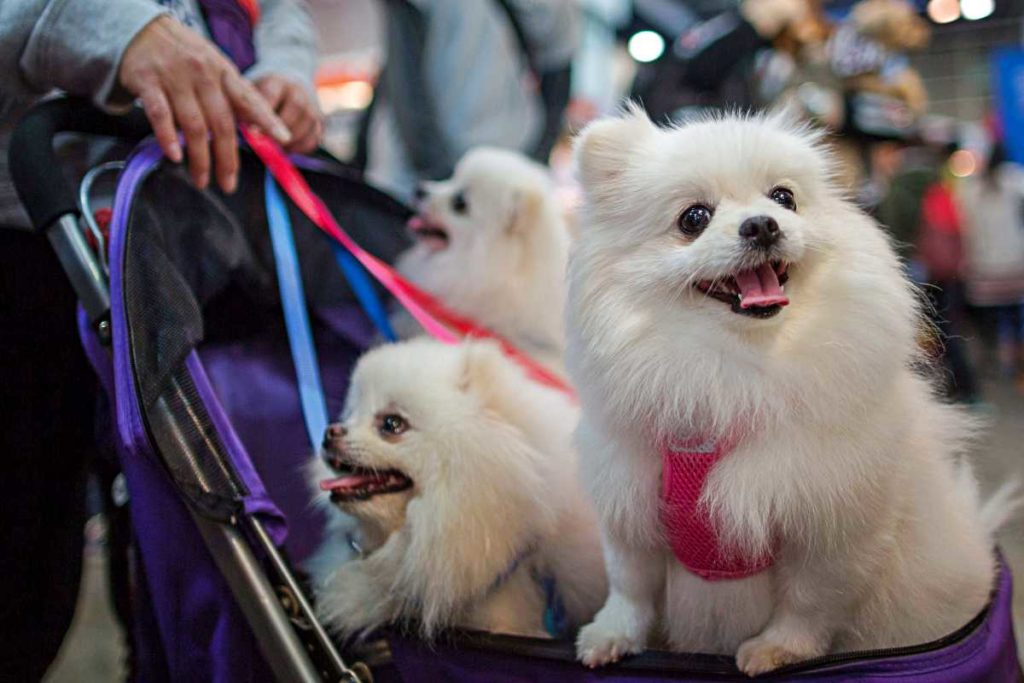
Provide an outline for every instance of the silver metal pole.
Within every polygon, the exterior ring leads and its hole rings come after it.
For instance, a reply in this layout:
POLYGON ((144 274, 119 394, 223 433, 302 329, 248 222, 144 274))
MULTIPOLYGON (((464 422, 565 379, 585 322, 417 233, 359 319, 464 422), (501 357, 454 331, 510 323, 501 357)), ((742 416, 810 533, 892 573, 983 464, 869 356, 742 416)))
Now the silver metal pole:
POLYGON ((259 520, 250 516, 247 520, 257 540, 273 565, 279 577, 283 580, 295 599, 299 610, 307 622, 322 651, 329 657, 331 663, 339 674, 351 681, 359 682, 362 677, 355 671, 349 668, 342 659, 334 644, 317 618, 314 611, 277 548, 259 520))
POLYGON ((47 231, 47 236, 91 322, 95 322, 110 311, 110 299, 107 278, 94 254, 82 234, 75 214, 64 214, 47 231))
POLYGON ((276 593, 263 573, 262 568, 238 530, 233 526, 210 520, 192 511, 192 516, 218 567, 226 579, 258 642, 263 654, 278 680, 284 683, 321 683, 324 679, 314 665, 278 600, 276 593))

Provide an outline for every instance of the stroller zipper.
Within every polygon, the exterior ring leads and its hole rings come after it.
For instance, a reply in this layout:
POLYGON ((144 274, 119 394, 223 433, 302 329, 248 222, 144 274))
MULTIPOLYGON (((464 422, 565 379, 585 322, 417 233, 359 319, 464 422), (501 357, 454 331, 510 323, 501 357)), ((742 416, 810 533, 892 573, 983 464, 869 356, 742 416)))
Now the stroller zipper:
POLYGON ((778 669, 774 674, 789 674, 856 661, 860 661, 917 655, 945 648, 961 640, 978 628, 988 614, 989 607, 987 606, 969 622, 959 629, 936 640, 923 644, 876 649, 872 650, 838 653, 818 657, 778 669))
MULTIPOLYGON (((917 655, 943 649, 963 639, 978 628, 988 614, 987 606, 969 622, 954 632, 924 644, 830 654, 782 667, 757 679, 770 680, 848 663, 917 655)), ((576 661, 575 650, 571 643, 542 639, 499 635, 475 631, 460 630, 450 633, 450 641, 453 646, 501 652, 506 654, 561 661, 576 661)), ((653 670, 676 673, 729 676, 743 676, 731 656, 722 655, 674 653, 665 651, 648 651, 608 668, 626 671, 635 670, 653 670)))

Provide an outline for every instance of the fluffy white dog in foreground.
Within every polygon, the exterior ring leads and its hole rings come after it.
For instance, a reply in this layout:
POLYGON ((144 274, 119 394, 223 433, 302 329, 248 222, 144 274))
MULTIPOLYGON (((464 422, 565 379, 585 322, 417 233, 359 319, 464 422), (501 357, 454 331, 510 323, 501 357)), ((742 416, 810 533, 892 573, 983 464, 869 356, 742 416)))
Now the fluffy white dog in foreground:
MULTIPOLYGON (((514 152, 495 148, 482 147, 471 150, 460 161, 451 180, 424 183, 419 191, 418 212, 408 223, 416 243, 397 260, 397 270, 457 313, 467 316, 502 336, 553 371, 563 374, 565 281, 569 236, 547 169, 514 152)), ((396 325, 404 338, 419 333, 419 329, 404 312, 396 314, 396 325)))
POLYGON ((973 474, 958 458, 971 431, 964 413, 937 400, 929 383, 914 371, 919 314, 915 296, 882 229, 842 198, 830 181, 829 161, 814 135, 778 117, 728 117, 659 130, 636 108, 622 117, 593 123, 578 139, 577 162, 586 197, 581 232, 570 260, 568 369, 581 394, 583 414, 577 438, 583 476, 601 520, 610 581, 609 601, 577 638, 578 657, 590 667, 643 650, 651 637, 662 637, 674 651, 736 653, 739 668, 752 675, 830 652, 914 644, 940 637, 966 623, 984 607, 994 582, 993 529, 1006 513, 1005 497, 982 510, 973 474))
POLYGON ((320 476, 332 502, 358 520, 364 557, 342 564, 318 591, 319 611, 328 624, 343 635, 359 634, 390 622, 412 624, 427 638, 443 627, 458 626, 514 634, 544 636, 545 579, 552 579, 570 624, 578 626, 592 618, 607 594, 596 518, 581 489, 571 437, 579 412, 564 395, 534 383, 491 342, 469 342, 456 347, 422 339, 381 347, 366 354, 357 364, 342 421, 328 428, 320 476))

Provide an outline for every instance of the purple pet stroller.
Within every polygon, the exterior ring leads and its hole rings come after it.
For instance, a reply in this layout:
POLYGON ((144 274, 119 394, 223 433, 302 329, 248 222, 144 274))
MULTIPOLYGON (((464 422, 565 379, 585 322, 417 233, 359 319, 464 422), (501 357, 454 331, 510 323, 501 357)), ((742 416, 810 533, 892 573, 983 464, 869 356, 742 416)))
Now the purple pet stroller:
MULTIPOLYGON (((136 678, 147 681, 600 681, 745 681, 730 657, 652 651, 594 672, 575 663, 572 642, 453 630, 429 645, 394 630, 360 644, 334 642, 317 618, 299 567, 321 543, 326 514, 312 507, 302 468, 316 450, 304 405, 310 398, 297 348, 287 291, 305 296, 302 311, 327 414, 338 413, 353 363, 380 333, 380 297, 296 207, 278 196, 258 158, 243 148, 240 190, 233 196, 192 188, 184 171, 164 161, 141 116, 109 117, 80 100, 56 99, 37 106, 19 125, 11 144, 11 169, 36 229, 47 234, 80 298, 79 325, 83 344, 109 398, 113 434, 128 488, 134 536, 133 611, 136 678), (123 164, 101 166, 83 177, 79 200, 60 170, 51 145, 62 131, 103 136, 139 144, 123 164), (91 218, 91 188, 98 174, 118 170, 109 240, 91 218), (284 258, 268 227, 275 215, 290 228, 292 261, 284 258)), ((765 678, 806 681, 888 681, 1009 682, 1021 680, 1011 620, 1011 576, 1002 562, 991 604, 961 629, 935 642, 881 651, 834 655, 792 666, 765 678)), ((322 157, 294 158, 309 184, 358 243, 383 261, 391 261, 407 244, 403 227, 409 210, 367 184, 343 165, 322 157)))

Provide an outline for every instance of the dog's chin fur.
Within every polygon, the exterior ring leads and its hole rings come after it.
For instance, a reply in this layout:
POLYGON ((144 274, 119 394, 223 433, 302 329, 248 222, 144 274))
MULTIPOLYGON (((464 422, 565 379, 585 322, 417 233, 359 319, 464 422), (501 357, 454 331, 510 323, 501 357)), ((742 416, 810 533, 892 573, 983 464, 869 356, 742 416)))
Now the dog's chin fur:
MULTIPOLYGON (((343 418, 346 433, 341 451, 349 461, 363 467, 400 470, 414 482, 408 490, 340 504, 359 524, 363 557, 341 565, 318 589, 318 609, 328 625, 343 635, 361 634, 388 623, 405 624, 429 639, 444 627, 457 626, 543 637, 544 595, 534 576, 553 576, 570 618, 578 626, 591 618, 607 594, 596 517, 580 488, 571 437, 579 412, 563 395, 535 384, 491 342, 470 342, 457 347, 421 339, 373 349, 356 366, 343 418), (411 426, 401 437, 386 439, 379 435, 377 421, 382 413, 400 413, 411 426)), ((322 463, 312 475, 319 479, 336 476, 322 463)))
POLYGON ((597 122, 584 131, 577 144, 577 163, 585 193, 583 227, 570 259, 568 366, 584 410, 577 436, 584 480, 602 521, 612 586, 609 601, 578 641, 579 657, 589 665, 602 664, 643 648, 659 619, 672 649, 737 654, 740 668, 751 675, 832 651, 918 644, 953 631, 979 612, 993 584, 992 521, 1000 512, 982 515, 970 468, 955 463, 972 429, 963 412, 938 402, 926 380, 916 374, 917 299, 882 229, 844 200, 830 182, 829 160, 815 135, 780 116, 712 119, 676 129, 658 129, 635 107, 621 118, 597 122), (675 437, 720 437, 727 433, 740 435, 737 447, 717 465, 703 494, 722 542, 754 555, 776 546, 773 568, 744 580, 706 582, 685 570, 662 540, 658 515, 661 460, 659 445, 675 437), (737 236, 741 221, 756 214, 772 216, 784 234, 773 255, 791 264, 785 290, 791 304, 769 319, 746 318, 694 288, 692 283, 734 272, 748 255, 737 236), (715 208, 711 223, 696 239, 680 234, 675 219, 694 202, 715 208), (767 198, 777 185, 792 189, 798 207, 792 212, 767 198))
MULTIPOLYGON (((557 373, 563 374, 565 281, 569 234, 546 170, 515 152, 480 146, 467 153, 459 163, 451 180, 424 184, 425 196, 419 205, 420 215, 444 227, 449 236, 448 246, 439 250, 420 240, 400 257, 396 268, 411 281, 427 290, 456 312, 469 317, 502 336, 557 373), (459 193, 466 199, 467 209, 460 213, 453 208, 452 198, 459 193)), ((394 322, 403 337, 419 334, 419 328, 407 314, 399 313, 394 322)))

